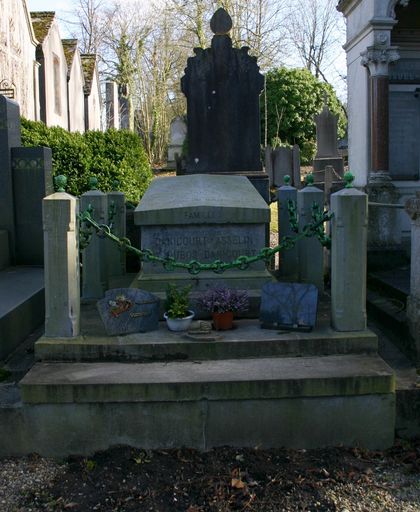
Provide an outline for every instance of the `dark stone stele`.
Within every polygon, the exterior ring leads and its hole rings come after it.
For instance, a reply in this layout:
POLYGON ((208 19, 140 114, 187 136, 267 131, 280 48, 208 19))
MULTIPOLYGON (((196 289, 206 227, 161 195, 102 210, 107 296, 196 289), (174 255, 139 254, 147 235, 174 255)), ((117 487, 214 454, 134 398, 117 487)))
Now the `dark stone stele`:
POLYGON ((315 326, 317 309, 318 293, 317 287, 312 284, 286 283, 266 283, 262 289, 260 316, 261 327, 264 328, 300 330, 310 330, 315 326))
POLYGON ((181 81, 181 88, 187 99, 188 147, 186 170, 187 174, 197 173, 252 172, 262 171, 260 156, 260 114, 259 97, 264 85, 264 76, 260 74, 256 58, 248 55, 249 47, 232 48, 232 41, 228 34, 231 27, 231 18, 225 10, 221 8, 215 12, 210 24, 214 35, 210 49, 194 48, 196 56, 188 59, 185 75, 181 81))
POLYGON ((149 292, 143 290, 132 288, 118 288, 106 291, 104 298, 97 302, 97 307, 105 328, 108 335, 119 335, 140 332, 149 332, 159 329, 159 298, 149 292))

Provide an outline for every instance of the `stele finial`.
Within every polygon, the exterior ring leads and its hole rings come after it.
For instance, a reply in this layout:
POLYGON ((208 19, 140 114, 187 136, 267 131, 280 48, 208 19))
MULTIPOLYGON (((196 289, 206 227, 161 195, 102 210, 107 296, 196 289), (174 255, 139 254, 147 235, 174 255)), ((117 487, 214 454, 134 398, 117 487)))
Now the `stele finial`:
POLYGON ((312 186, 314 182, 314 177, 312 173, 310 173, 305 176, 305 185, 308 186, 312 186))
POLYGON ((232 20, 230 16, 226 10, 221 7, 213 14, 210 23, 210 27, 212 31, 215 35, 227 35, 232 27, 232 20))
POLYGON ((65 192, 65 188, 67 184, 67 177, 64 175, 59 175, 54 178, 54 183, 58 193, 59 191, 60 193, 65 192))
POLYGON ((94 176, 93 176, 89 178, 89 184, 90 190, 97 190, 98 183, 98 179, 94 176))

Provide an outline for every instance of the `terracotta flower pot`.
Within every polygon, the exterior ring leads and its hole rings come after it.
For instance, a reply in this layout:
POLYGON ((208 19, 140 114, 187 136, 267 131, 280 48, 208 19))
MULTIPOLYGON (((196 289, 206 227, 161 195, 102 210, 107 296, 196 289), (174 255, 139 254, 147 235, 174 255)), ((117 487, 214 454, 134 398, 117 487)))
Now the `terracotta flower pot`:
POLYGON ((214 312, 212 313, 213 325, 215 330, 228 330, 233 328, 233 316, 234 316, 232 311, 227 311, 229 312, 217 313, 219 312, 214 312))

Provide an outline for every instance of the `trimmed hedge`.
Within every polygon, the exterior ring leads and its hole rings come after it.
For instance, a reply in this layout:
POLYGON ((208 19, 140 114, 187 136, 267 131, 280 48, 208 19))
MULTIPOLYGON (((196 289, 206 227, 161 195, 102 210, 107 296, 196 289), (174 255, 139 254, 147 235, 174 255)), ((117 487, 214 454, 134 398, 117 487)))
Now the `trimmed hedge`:
POLYGON ((127 200, 137 204, 148 186, 153 176, 141 140, 135 133, 125 130, 89 131, 85 133, 69 132, 59 127, 48 127, 42 123, 22 119, 22 146, 43 146, 52 148, 53 170, 53 176, 62 174, 66 175, 68 179, 67 191, 71 194, 78 196, 89 189, 89 178, 95 176, 98 180, 98 188, 105 192, 112 190, 112 182, 117 179, 120 183, 118 190, 125 193, 127 200))

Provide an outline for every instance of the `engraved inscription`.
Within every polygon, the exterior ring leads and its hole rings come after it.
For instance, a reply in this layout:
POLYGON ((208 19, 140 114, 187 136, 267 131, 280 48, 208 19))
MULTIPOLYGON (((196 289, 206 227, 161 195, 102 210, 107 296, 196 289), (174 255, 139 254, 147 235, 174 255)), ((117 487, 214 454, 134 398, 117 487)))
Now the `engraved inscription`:
MULTIPOLYGON (((172 257, 181 262, 188 262, 192 260, 209 263, 218 260, 228 262, 242 255, 253 256, 264 246, 264 226, 248 225, 219 227, 207 226, 198 228, 198 226, 183 228, 177 226, 173 228, 169 227, 157 230, 142 228, 142 247, 150 249, 157 255, 161 257, 172 257)), ((145 263, 143 268, 160 272, 161 264, 145 263)), ((257 263, 253 268, 260 267, 257 263)))

